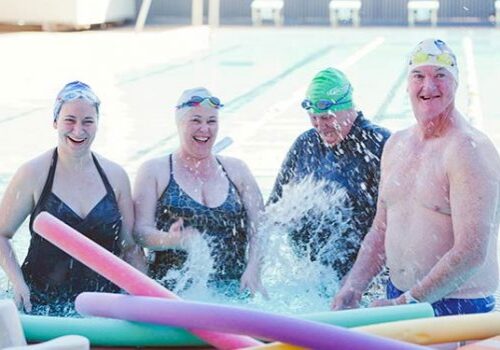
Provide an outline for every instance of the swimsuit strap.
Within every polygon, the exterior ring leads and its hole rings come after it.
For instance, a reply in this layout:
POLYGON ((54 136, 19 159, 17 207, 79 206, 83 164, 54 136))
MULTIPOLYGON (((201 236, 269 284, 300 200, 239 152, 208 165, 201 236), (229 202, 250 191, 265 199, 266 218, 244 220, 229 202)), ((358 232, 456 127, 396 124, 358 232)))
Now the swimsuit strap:
POLYGON ((100 165, 95 155, 92 152, 92 157, 95 165, 102 180, 106 189, 107 193, 111 195, 116 200, 114 191, 104 171, 100 165))
POLYGON ((173 179, 173 154, 170 154, 169 157, 170 174, 170 179, 173 179))
POLYGON ((230 184, 230 188, 232 185, 236 191, 238 195, 238 196, 242 197, 241 196, 237 187, 234 183, 224 167, 220 160, 216 157, 215 157, 217 162, 221 167, 221 168, 228 180, 230 184))
POLYGON ((41 195, 37 204, 42 203, 46 196, 51 192, 54 180, 56 167, 58 159, 58 157, 57 148, 55 148, 53 152, 51 164, 49 170, 48 176, 43 189, 41 195))
MULTIPOLYGON (((47 197, 51 192, 53 184, 55 173, 56 166, 58 158, 57 148, 55 148, 53 152, 52 159, 47 178, 38 201, 33 209, 32 214, 34 213, 38 214, 41 210, 40 208, 44 203, 47 197)), ((32 222, 34 219, 34 215, 31 215, 30 222, 30 229, 32 226, 32 222)))

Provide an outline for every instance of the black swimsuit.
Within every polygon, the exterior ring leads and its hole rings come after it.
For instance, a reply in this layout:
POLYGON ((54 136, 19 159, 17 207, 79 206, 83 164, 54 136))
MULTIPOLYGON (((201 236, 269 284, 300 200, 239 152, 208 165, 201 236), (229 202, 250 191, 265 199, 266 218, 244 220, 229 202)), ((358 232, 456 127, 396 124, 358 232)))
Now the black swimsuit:
POLYGON ((48 176, 40 198, 31 215, 30 222, 31 241, 27 255, 22 267, 24 278, 30 289, 34 314, 62 315, 72 312, 74 299, 79 293, 86 291, 117 292, 119 288, 79 262, 37 234, 33 229, 33 220, 41 211, 46 211, 58 218, 84 235, 116 255, 120 254, 119 235, 122 222, 117 202, 112 188, 105 174, 94 155, 92 155, 94 163, 106 188, 106 194, 88 214, 85 218, 82 218, 52 192, 53 181, 57 163, 57 148, 54 152, 48 176))
MULTIPOLYGON (((196 229, 208 238, 211 254, 214 260, 214 272, 211 277, 211 281, 232 280, 239 280, 244 270, 247 241, 247 214, 237 189, 218 160, 229 181, 229 190, 226 200, 219 206, 214 208, 208 207, 196 201, 185 192, 175 180, 172 161, 172 155, 170 155, 170 179, 166 188, 158 200, 155 215, 157 229, 167 232, 172 223, 183 217, 185 227, 190 226, 196 229)), ((175 249, 168 250, 155 252, 154 262, 150 266, 150 274, 153 278, 161 280, 168 287, 173 288, 173 281, 163 281, 168 270, 173 268, 178 269, 182 267, 188 254, 184 251, 175 249)))

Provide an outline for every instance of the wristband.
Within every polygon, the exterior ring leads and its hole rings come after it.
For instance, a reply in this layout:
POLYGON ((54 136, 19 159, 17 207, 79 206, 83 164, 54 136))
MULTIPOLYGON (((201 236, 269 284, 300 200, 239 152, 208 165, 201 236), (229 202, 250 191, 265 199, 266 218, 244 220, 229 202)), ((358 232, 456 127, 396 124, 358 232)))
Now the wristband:
POLYGON ((405 299, 405 303, 408 304, 414 304, 422 302, 420 301, 411 295, 410 290, 409 290, 405 292, 404 291, 403 295, 405 299))

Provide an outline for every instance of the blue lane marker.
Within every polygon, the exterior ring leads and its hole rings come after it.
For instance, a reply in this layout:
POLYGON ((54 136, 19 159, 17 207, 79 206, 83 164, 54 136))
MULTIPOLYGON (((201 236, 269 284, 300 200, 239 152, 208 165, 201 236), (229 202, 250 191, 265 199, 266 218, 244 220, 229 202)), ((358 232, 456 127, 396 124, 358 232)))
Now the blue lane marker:
MULTIPOLYGON (((224 110, 226 112, 234 112, 264 93, 267 90, 274 86, 279 82, 302 67, 314 61, 331 52, 335 45, 329 45, 305 57, 271 79, 260 84, 243 94, 231 100, 225 105, 224 110)), ((129 159, 133 161, 137 160, 149 153, 160 148, 165 147, 167 151, 172 151, 177 142, 173 143, 172 142, 177 141, 177 133, 173 133, 160 140, 150 147, 141 149, 133 154, 129 159), (167 143, 171 143, 171 145, 166 146, 167 143)), ((224 147, 225 148, 229 146, 232 142, 231 143, 224 147)))
POLYGON ((45 108, 39 107, 37 108, 35 108, 22 113, 0 119, 0 124, 3 123, 9 122, 10 121, 19 119, 25 117, 29 116, 31 114, 41 110, 45 108))
POLYGON ((321 49, 306 57, 296 63, 273 78, 258 85, 252 89, 245 93, 229 101, 226 105, 224 109, 227 112, 234 112, 246 104, 254 100, 257 96, 262 95, 265 91, 274 86, 279 82, 300 68, 317 59, 329 53, 334 47, 334 45, 329 45, 321 49))
POLYGON ((145 72, 135 74, 130 74, 131 76, 118 79, 117 86, 123 85, 134 82, 156 75, 171 71, 179 68, 183 68, 187 66, 191 65, 197 62, 201 62, 218 56, 223 55, 236 50, 241 46, 237 45, 233 46, 207 54, 201 57, 194 57, 182 63, 174 64, 169 64, 162 66, 156 68, 145 72))

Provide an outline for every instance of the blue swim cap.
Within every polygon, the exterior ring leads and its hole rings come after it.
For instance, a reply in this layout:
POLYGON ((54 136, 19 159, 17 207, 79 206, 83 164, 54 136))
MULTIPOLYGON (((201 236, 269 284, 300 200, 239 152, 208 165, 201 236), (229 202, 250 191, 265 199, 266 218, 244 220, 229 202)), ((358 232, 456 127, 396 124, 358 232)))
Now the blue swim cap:
POLYGON ((98 116, 99 112, 100 101, 89 85, 79 81, 74 81, 65 85, 62 89, 57 96, 54 106, 53 114, 54 118, 54 121, 56 121, 60 112, 61 108, 64 103, 78 99, 83 99, 87 101, 91 105, 95 106, 98 116))

